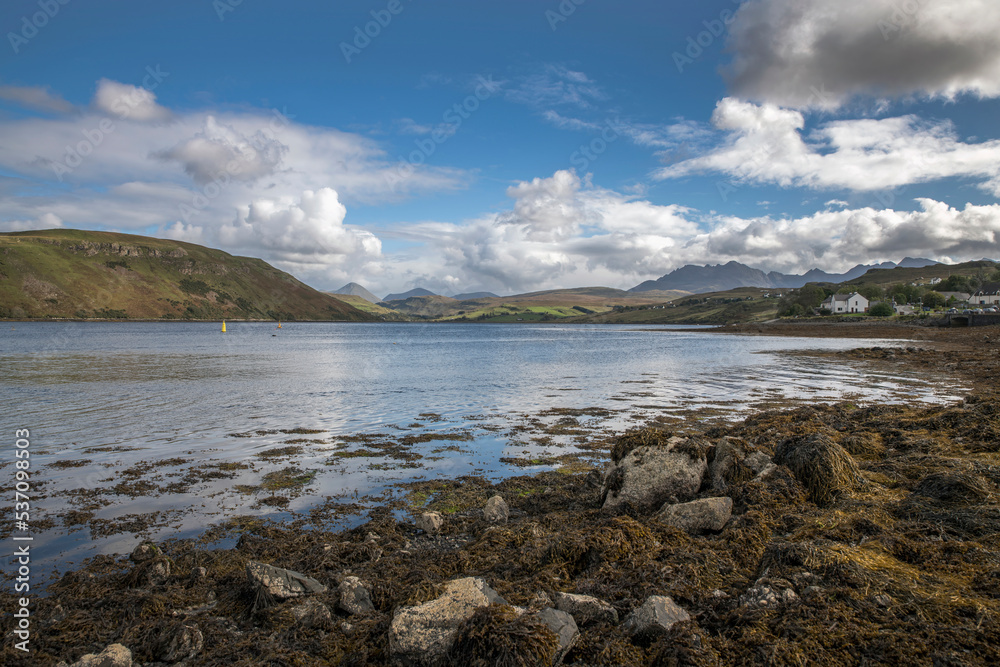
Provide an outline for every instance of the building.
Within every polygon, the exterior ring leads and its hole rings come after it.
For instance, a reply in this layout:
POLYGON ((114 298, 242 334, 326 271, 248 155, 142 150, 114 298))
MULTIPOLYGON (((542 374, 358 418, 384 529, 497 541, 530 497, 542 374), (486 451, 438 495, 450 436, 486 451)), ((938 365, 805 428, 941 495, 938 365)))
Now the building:
POLYGON ((868 299, 856 292, 851 294, 834 294, 822 303, 820 307, 829 310, 834 314, 851 313, 864 313, 868 311, 869 305, 868 299))
POLYGON ((944 291, 939 292, 945 299, 947 303, 953 296, 955 305, 967 304, 971 296, 969 293, 944 291))
POLYGON ((968 301, 970 305, 980 306, 987 305, 996 305, 1000 304, 1000 283, 986 283, 980 287, 977 291, 972 294, 968 301))

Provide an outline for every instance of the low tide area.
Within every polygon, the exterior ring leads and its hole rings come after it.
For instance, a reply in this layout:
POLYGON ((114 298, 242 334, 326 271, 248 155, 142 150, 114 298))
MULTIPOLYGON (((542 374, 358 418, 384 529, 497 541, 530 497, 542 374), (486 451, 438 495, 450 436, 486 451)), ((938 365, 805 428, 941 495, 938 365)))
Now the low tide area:
MULTIPOLYGON (((5 378, 6 431, 30 430, 30 525, 5 525, 3 538, 32 537, 32 660, 7 645, 4 664, 56 665, 121 644, 138 664, 398 664, 427 659, 449 664, 995 664, 998 616, 1000 430, 992 379, 998 346, 991 331, 908 328, 871 332, 746 331, 731 333, 679 328, 435 325, 230 324, 225 335, 206 324, 21 324, 6 333, 0 356, 5 378), (488 603, 460 618, 433 650, 413 649, 421 604, 445 605, 456 584, 471 578, 488 603), (697 469, 694 485, 643 501, 629 495, 635 459, 678 453, 697 469), (300 573, 318 587, 287 600, 253 583, 256 563, 300 573), (687 503, 711 500, 729 508, 718 524, 694 526, 676 518, 687 503), (641 611, 668 598, 677 622, 647 628, 641 611), (369 602, 355 607, 345 596, 359 586, 369 602), (573 616, 573 633, 547 611, 573 616)), ((14 494, 14 455, 1 466, 14 494)))

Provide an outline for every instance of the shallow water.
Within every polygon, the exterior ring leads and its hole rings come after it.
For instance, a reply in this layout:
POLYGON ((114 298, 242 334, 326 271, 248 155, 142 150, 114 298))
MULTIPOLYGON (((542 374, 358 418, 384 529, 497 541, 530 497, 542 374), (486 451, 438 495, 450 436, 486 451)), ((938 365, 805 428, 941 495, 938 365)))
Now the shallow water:
POLYGON ((283 324, 230 323, 225 334, 213 323, 17 323, 0 337, 0 391, 8 454, 0 458, 4 492, 12 488, 14 429, 31 429, 33 519, 52 518, 56 526, 35 529, 36 553, 55 562, 99 552, 127 551, 138 538, 123 526, 126 515, 162 512, 148 535, 189 534, 226 515, 275 513, 275 508, 259 505, 260 494, 236 491, 235 486, 259 484, 264 473, 291 465, 318 473, 302 495, 293 495, 286 510, 302 510, 329 496, 345 499, 381 491, 394 481, 478 473, 499 476, 525 472, 499 461, 503 457, 542 458, 571 449, 581 430, 608 436, 657 415, 694 409, 735 417, 767 403, 799 399, 867 402, 938 401, 958 397, 964 388, 935 377, 887 375, 827 359, 774 353, 803 349, 834 350, 899 342, 735 336, 674 327, 430 324, 283 324), (409 461, 382 457, 337 458, 336 453, 365 447, 344 437, 376 433, 387 439, 420 434, 409 461), (253 465, 230 479, 199 480, 174 493, 163 490, 193 466, 244 461, 253 465), (576 435, 534 438, 530 426, 555 423, 559 415, 531 418, 550 409, 606 409, 576 416, 576 435), (110 519, 103 536, 96 540, 87 524, 62 526, 65 511, 85 507, 97 519, 110 519), (146 480, 156 489, 138 497, 109 491, 122 481, 146 480), (260 453, 292 441, 303 450, 292 458, 260 458, 260 453), (294 428, 319 432, 304 434, 280 433, 294 428), (428 440, 437 433, 454 440, 428 440), (139 462, 159 462, 146 471, 139 462))

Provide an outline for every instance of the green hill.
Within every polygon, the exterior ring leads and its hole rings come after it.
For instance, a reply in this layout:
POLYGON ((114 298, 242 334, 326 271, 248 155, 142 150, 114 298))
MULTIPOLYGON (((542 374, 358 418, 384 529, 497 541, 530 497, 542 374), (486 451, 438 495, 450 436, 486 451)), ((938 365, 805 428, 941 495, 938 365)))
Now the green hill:
POLYGON ((62 229, 0 234, 0 318, 279 319, 289 320, 368 321, 374 317, 312 288, 259 259, 239 256, 193 244, 120 233, 62 229))

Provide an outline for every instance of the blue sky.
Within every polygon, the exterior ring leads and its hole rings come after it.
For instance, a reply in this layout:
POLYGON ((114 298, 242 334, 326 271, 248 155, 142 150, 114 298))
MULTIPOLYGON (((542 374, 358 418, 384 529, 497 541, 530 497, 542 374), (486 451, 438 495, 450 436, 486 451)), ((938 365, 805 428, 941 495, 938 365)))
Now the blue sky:
POLYGON ((484 289, 500 293, 598 284, 627 288, 683 265, 736 261, 789 273, 816 267, 832 271, 912 255, 953 262, 996 255, 1000 216, 1000 6, 988 0, 720 0, 702 3, 513 0, 470 2, 371 1, 268 3, 252 0, 182 0, 168 5, 112 1, 8 0, 0 14, 0 230, 64 227, 123 231, 185 240, 263 258, 323 290, 357 280, 379 295, 420 285, 444 294, 484 289))

